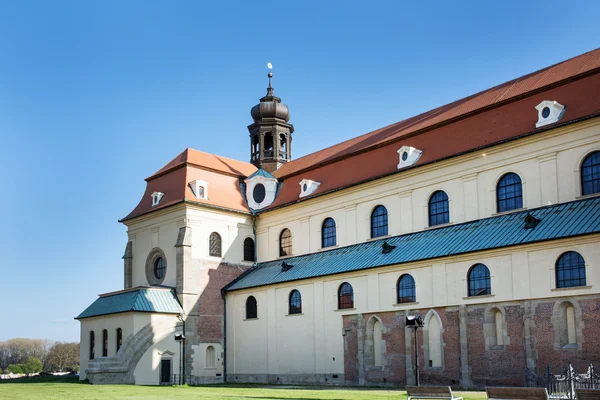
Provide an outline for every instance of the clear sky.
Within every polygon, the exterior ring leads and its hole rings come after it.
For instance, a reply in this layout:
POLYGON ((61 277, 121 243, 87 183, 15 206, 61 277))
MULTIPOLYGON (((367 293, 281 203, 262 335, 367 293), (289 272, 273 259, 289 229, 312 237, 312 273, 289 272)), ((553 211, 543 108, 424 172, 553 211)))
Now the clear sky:
POLYGON ((273 63, 275 93, 289 106, 295 128, 293 150, 295 158, 414 115, 599 47, 598 19, 600 2, 531 1, 473 2, 278 1, 40 1, 5 1, 0 4, 0 246, 3 261, 0 270, 0 340, 19 337, 79 340, 79 323, 72 319, 96 299, 97 294, 123 288, 123 253, 127 239, 125 227, 117 222, 136 206, 145 189, 144 180, 187 147, 248 161, 250 109, 265 93, 267 62, 273 63))

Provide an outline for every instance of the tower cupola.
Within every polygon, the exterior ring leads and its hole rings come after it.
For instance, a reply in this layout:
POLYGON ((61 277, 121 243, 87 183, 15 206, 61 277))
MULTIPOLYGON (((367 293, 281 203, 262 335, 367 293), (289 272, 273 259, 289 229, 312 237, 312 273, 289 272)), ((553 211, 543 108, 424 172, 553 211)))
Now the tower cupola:
POLYGON ((247 127, 250 133, 251 149, 251 158, 250 162, 257 167, 261 167, 268 172, 273 172, 285 163, 291 160, 291 151, 292 133, 295 131, 293 125, 288 123, 290 116, 288 107, 282 103, 280 98, 276 97, 272 85, 272 80, 271 63, 268 64, 270 70, 268 74, 269 82, 266 95, 260 99, 260 102, 251 109, 251 113, 254 123, 247 127))

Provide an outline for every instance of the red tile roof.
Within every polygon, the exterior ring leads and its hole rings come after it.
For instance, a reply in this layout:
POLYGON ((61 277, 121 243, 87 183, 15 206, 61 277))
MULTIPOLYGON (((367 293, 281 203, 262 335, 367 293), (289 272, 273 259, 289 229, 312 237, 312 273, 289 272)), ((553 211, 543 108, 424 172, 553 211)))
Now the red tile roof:
MULTIPOLYGON (((534 107, 544 100, 555 100, 567 107, 560 124, 572 122, 587 116, 600 114, 600 48, 582 55, 411 118, 366 134, 289 162, 274 172, 274 176, 285 182, 275 201, 267 210, 299 201, 299 182, 304 178, 322 182, 317 191, 301 200, 397 172, 398 157, 397 150, 405 144, 424 151, 415 167, 525 135, 544 131, 545 127, 536 130, 537 112, 534 107)), ((124 220, 131 218, 184 201, 192 201, 236 211, 250 212, 239 189, 239 179, 250 175, 257 169, 253 165, 191 149, 187 149, 148 179, 146 192, 138 205, 124 220), (187 183, 196 179, 206 180, 209 185, 207 201, 196 199, 187 183), (156 190, 165 193, 159 206, 152 208, 150 195, 156 190)))

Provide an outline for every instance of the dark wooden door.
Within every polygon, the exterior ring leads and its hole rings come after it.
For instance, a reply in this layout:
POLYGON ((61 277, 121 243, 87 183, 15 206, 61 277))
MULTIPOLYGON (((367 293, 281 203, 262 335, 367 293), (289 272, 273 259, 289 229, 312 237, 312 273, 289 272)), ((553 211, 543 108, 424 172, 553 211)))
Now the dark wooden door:
POLYGON ((171 382, 171 360, 166 359, 168 360, 163 359, 162 361, 161 359, 160 372, 160 383, 163 384, 170 384, 171 382))

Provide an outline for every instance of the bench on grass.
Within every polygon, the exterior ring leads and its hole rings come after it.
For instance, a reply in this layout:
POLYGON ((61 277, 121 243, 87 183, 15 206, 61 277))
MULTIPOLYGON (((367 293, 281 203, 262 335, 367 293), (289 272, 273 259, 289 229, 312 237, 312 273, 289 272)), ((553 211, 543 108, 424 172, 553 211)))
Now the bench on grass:
POLYGON ((451 388, 448 386, 406 386, 407 396, 408 396, 407 400, 416 399, 441 399, 458 400, 462 400, 462 397, 454 397, 451 388))
POLYGON ((576 398, 580 400, 600 400, 600 389, 576 389, 576 398))
POLYGON ((546 388, 522 387, 486 387, 486 391, 488 400, 499 399, 524 400, 548 400, 549 398, 546 388))

